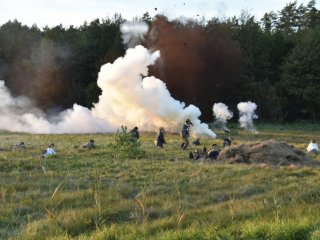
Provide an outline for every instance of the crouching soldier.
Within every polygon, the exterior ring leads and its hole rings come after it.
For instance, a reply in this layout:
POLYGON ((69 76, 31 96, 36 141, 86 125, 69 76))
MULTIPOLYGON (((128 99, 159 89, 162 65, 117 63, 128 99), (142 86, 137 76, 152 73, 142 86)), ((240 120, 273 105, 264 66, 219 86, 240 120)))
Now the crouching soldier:
POLYGON ((202 143, 200 143, 200 139, 199 138, 195 138, 197 139, 195 140, 191 143, 197 146, 198 146, 202 143))
POLYGON ((163 148, 163 144, 167 144, 166 143, 164 136, 164 128, 160 127, 159 130, 158 134, 157 134, 155 139, 154 141, 156 146, 160 148, 163 148))
POLYGON ((19 142, 21 143, 16 144, 15 148, 18 149, 25 149, 26 147, 25 143, 23 142, 19 142))
POLYGON ((131 130, 130 129, 130 133, 133 139, 138 140, 140 135, 139 134, 138 127, 137 126, 135 127, 131 130))
POLYGON ((228 137, 228 138, 223 139, 223 147, 226 147, 231 146, 233 139, 232 137, 228 137))
POLYGON ((87 142, 84 146, 83 144, 83 148, 85 148, 90 149, 95 148, 94 140, 90 139, 89 142, 87 142))
POLYGON ((198 150, 197 149, 193 151, 195 152, 189 152, 189 158, 192 159, 198 160, 200 158, 200 154, 198 150))
POLYGON ((212 160, 216 160, 218 158, 219 154, 219 150, 216 145, 217 144, 213 144, 211 149, 209 151, 207 155, 207 158, 210 158, 212 160))

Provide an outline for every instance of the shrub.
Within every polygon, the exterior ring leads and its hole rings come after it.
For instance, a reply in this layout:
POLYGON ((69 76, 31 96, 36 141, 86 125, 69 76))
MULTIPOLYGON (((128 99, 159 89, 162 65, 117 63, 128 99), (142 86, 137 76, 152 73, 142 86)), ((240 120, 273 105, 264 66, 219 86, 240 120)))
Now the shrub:
POLYGON ((112 153, 111 153, 114 158, 127 158, 131 159, 142 158, 145 156, 145 152, 141 149, 141 146, 140 141, 135 138, 127 131, 127 127, 125 126, 121 126, 121 131, 118 130, 114 137, 113 141, 109 144, 109 148, 112 149, 112 153))

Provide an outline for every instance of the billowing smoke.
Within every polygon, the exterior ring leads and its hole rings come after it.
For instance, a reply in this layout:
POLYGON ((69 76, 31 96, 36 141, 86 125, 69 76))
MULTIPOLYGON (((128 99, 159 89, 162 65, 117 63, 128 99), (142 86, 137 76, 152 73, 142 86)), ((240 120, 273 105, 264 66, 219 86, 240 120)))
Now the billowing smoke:
POLYGON ((122 35, 123 43, 129 47, 130 48, 131 48, 141 43, 144 39, 144 37, 148 30, 148 25, 144 22, 140 22, 134 21, 132 22, 125 22, 122 24, 121 24, 120 28, 122 35))
POLYGON ((29 99, 25 97, 12 97, 7 89, 4 85, 4 81, 0 81, 0 129, 9 131, 18 132, 43 133, 76 133, 99 132, 106 132, 117 128, 112 128, 112 126, 98 118, 93 118, 90 110, 81 106, 74 104, 73 108, 62 112, 58 116, 49 120, 42 111, 32 106, 32 105, 29 99))
POLYGON ((237 106, 237 107, 239 111, 239 120, 240 126, 248 130, 256 133, 257 131, 254 126, 253 121, 253 119, 257 119, 259 117, 253 112, 256 110, 257 106, 256 104, 250 101, 246 102, 240 102, 237 106))
POLYGON ((69 99, 70 73, 66 74, 68 67, 71 63, 70 58, 70 50, 68 47, 59 45, 51 40, 44 39, 30 52, 30 56, 19 57, 12 63, 10 63, 10 70, 8 73, 6 80, 6 85, 10 90, 11 93, 16 96, 21 95, 28 96, 35 104, 43 109, 47 109, 59 107, 64 108, 67 106, 73 106, 69 103, 70 99, 69 99))
POLYGON ((129 127, 137 126, 142 130, 154 130, 159 127, 164 127, 169 131, 178 131, 182 123, 188 118, 193 122, 192 133, 196 136, 202 135, 212 137, 216 135, 209 129, 207 125, 200 122, 199 118, 201 114, 200 110, 196 107, 192 105, 185 107, 185 104, 172 98, 164 82, 154 77, 144 77, 148 75, 148 66, 154 63, 160 56, 159 51, 152 53, 142 46, 137 46, 132 49, 128 49, 125 56, 117 59, 113 64, 108 63, 102 66, 98 79, 98 85, 101 89, 102 93, 99 98, 99 102, 95 104, 92 110, 86 108, 75 104, 72 109, 66 110, 53 119, 47 118, 37 109, 30 107, 25 99, 15 98, 11 97, 2 81, 0 91, 2 98, 0 107, 1 115, 0 121, 1 123, 0 128, 4 130, 29 132, 34 133, 75 133, 114 132, 121 125, 126 125, 129 127))
POLYGON ((146 44, 149 49, 160 50, 161 54, 161 60, 156 62, 151 68, 150 73, 154 76, 163 80, 167 85, 174 98, 179 99, 189 104, 194 104, 200 108, 205 117, 203 119, 207 121, 212 121, 212 103, 220 101, 229 102, 234 99, 239 81, 240 69, 241 52, 239 44, 230 37, 221 27, 209 24, 205 27, 196 22, 190 21, 182 23, 179 21, 169 21, 163 16, 157 16, 153 22, 146 38, 146 44))
POLYGON ((215 103, 213 106, 213 114, 216 120, 215 121, 215 126, 218 127, 223 130, 229 130, 226 126, 227 121, 231 119, 233 116, 233 114, 224 103, 215 103))
POLYGON ((176 131, 184 121, 188 118, 193 122, 193 133, 196 135, 206 135, 215 138, 215 134, 209 129, 207 125, 200 122, 199 117, 201 113, 199 109, 191 104, 187 108, 184 104, 172 98, 164 82, 154 77, 146 77, 148 74, 148 66, 154 63, 160 56, 160 51, 152 53, 145 48, 139 45, 132 49, 128 49, 125 57, 119 58, 112 64, 108 63, 101 68, 98 79, 98 86, 102 89, 102 93, 97 104, 94 105, 93 114, 109 122, 113 125, 125 124, 131 127, 136 125, 145 130, 153 130, 161 126, 170 131, 176 131))

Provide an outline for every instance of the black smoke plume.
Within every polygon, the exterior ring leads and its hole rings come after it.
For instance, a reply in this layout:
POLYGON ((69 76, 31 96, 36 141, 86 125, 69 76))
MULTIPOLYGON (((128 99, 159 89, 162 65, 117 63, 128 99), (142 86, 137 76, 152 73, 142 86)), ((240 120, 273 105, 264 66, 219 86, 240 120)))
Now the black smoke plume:
POLYGON ((207 121, 212 120, 212 107, 213 103, 220 101, 228 102, 236 92, 241 66, 241 52, 239 44, 231 38, 231 36, 218 28, 209 29, 196 22, 190 21, 183 23, 179 21, 169 21, 165 16, 157 16, 153 22, 146 39, 146 44, 149 49, 154 50, 160 50, 161 57, 151 69, 150 75, 153 75, 163 80, 167 85, 169 90, 175 98, 190 104, 194 104, 199 107, 202 113, 202 119, 207 121))

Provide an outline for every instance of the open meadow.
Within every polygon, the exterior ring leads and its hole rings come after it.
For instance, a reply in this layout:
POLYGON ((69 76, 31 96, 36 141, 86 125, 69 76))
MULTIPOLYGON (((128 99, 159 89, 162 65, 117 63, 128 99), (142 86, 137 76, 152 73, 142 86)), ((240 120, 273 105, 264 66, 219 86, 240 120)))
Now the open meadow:
MULTIPOLYGON (((120 144, 123 140, 116 138, 115 134, 57 135, 37 135, 1 132, 0 140, 0 239, 82 239, 221 239, 320 239, 320 167, 278 167, 240 164, 202 163, 188 158, 188 151, 179 150, 180 142, 178 134, 166 134, 167 143, 162 150, 155 147, 153 141, 156 133, 141 133, 140 146, 132 149, 120 144), (41 159, 41 151, 51 143, 55 143, 57 156, 41 159), (90 139, 94 139, 97 147, 89 150, 80 147, 90 139), (13 146, 21 141, 25 142, 27 149, 14 151, 13 146)), ((288 126, 270 125, 260 125, 258 135, 235 128, 233 137, 236 144, 273 139, 285 141, 304 151, 312 137, 319 141, 320 125, 292 125, 288 126)), ((209 140, 201 139, 201 148, 215 143, 222 146, 222 133, 218 131, 218 138, 209 140)), ((195 150, 195 146, 190 145, 188 150, 195 150)), ((312 157, 320 162, 320 156, 312 157)))

